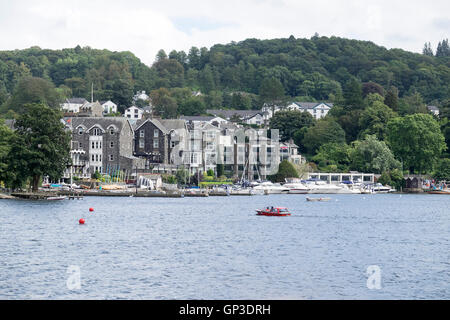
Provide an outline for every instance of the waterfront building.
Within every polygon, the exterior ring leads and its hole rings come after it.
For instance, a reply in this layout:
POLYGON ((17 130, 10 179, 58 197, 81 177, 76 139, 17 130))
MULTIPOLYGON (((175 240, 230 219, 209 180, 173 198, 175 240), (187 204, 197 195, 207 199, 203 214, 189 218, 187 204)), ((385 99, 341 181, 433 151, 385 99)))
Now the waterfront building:
POLYGON ((145 164, 143 160, 133 156, 133 147, 134 133, 130 124, 126 118, 120 117, 72 117, 64 119, 67 129, 72 133, 71 150, 72 160, 75 165, 66 171, 64 178, 70 178, 71 175, 86 178, 97 172, 104 174, 108 174, 112 171, 119 171, 123 173, 132 173, 135 168, 144 168, 145 164))

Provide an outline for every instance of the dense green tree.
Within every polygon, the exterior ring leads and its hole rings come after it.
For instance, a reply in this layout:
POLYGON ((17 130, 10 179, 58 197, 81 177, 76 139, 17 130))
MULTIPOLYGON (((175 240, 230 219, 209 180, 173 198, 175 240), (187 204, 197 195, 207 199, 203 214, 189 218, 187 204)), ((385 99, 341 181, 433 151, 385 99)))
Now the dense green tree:
POLYGON ((354 142, 353 148, 350 154, 351 162, 351 168, 358 171, 363 172, 383 173, 383 172, 401 168, 401 163, 395 159, 394 155, 384 141, 379 141, 375 135, 369 135, 363 140, 354 142))
POLYGON ((396 113, 382 102, 383 98, 377 94, 370 94, 367 99, 368 107, 363 111, 359 120, 359 124, 361 128, 365 128, 362 132, 363 135, 367 134, 370 135, 375 134, 379 140, 384 140, 386 136, 386 130, 387 124, 389 120, 395 117, 396 113))
POLYGON ((389 121, 387 129, 387 140, 396 157, 403 160, 404 168, 408 169, 412 172, 417 172, 422 173, 431 171, 444 150, 446 149, 445 140, 438 123, 430 114, 414 114, 396 118, 389 121))
POLYGON ((272 108, 272 114, 276 113, 275 112, 275 107, 280 106, 284 106, 286 103, 286 99, 285 92, 283 86, 279 80, 274 78, 267 78, 262 81, 259 91, 259 94, 261 99, 261 103, 266 105, 272 108))
POLYGON ((394 87, 391 87, 387 92, 385 96, 384 104, 390 107, 393 111, 397 111, 399 110, 398 91, 399 90, 394 87))
POLYGON ((414 93, 414 94, 404 97, 399 105, 399 113, 402 115, 420 113, 428 114, 429 113, 423 100, 423 97, 417 92, 414 93))
POLYGON ((0 183, 1 181, 5 181, 7 180, 8 168, 8 155, 10 151, 11 147, 11 141, 14 134, 15 133, 11 130, 5 125, 4 124, 2 120, 0 118, 0 183))
POLYGON ((277 174, 268 177, 270 181, 277 182, 285 182, 286 177, 287 178, 297 178, 300 176, 299 175, 293 164, 286 160, 285 160, 280 163, 277 174))
POLYGON ((345 107, 349 110, 363 109, 364 107, 364 103, 362 91, 362 84, 358 81, 355 79, 351 79, 346 82, 346 83, 344 87, 344 91, 343 95, 345 100, 345 107))
POLYGON ((450 181, 450 159, 448 158, 443 158, 445 159, 440 159, 434 171, 433 176, 436 180, 444 181, 450 181))
POLYGON ((10 98, 6 104, 5 112, 8 110, 13 110, 18 113, 22 113, 25 112, 25 105, 31 103, 41 103, 46 104, 53 108, 59 108, 59 104, 62 100, 52 83, 44 79, 32 77, 26 77, 21 80, 16 87, 11 98, 10 98))
POLYGON ((59 180, 70 161, 70 133, 66 132, 61 121, 62 114, 58 111, 51 108, 43 104, 30 104, 25 106, 25 111, 17 120, 15 125, 16 133, 13 137, 11 143, 11 148, 8 157, 8 169, 12 174, 7 181, 7 185, 11 187, 16 188, 21 186, 30 180, 33 191, 37 191, 40 181, 43 176, 48 176, 53 180, 59 180))
POLYGON ((318 166, 321 171, 332 172, 347 172, 350 161, 350 154, 351 148, 345 143, 327 143, 320 146, 316 154, 312 159, 318 166))
POLYGON ((308 128, 304 136, 303 143, 307 149, 308 154, 313 154, 319 149, 321 145, 328 143, 345 143, 345 133, 341 126, 335 121, 331 119, 321 119, 312 127, 308 128))
POLYGON ((190 97, 190 98, 182 102, 179 106, 179 110, 178 110, 180 114, 188 116, 195 116, 203 114, 206 110, 206 106, 202 98, 198 97, 190 97))
POLYGON ((303 128, 307 128, 311 127, 314 123, 314 119, 309 112, 302 112, 295 110, 285 110, 274 113, 276 114, 271 118, 270 123, 270 129, 279 129, 280 139, 283 141, 287 141, 290 139, 294 138, 295 132, 303 128))

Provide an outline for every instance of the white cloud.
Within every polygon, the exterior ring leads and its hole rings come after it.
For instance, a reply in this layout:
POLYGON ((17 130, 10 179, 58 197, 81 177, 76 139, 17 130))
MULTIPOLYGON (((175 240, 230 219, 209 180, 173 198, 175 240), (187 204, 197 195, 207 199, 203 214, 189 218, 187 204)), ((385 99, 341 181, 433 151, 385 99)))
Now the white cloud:
POLYGON ((327 1, 323 0, 309 1, 290 0, 278 1, 263 0, 195 1, 156 1, 134 0, 125 1, 83 0, 74 2, 49 0, 31 1, 0 1, 0 50, 21 49, 35 45, 55 49, 79 45, 118 51, 131 51, 148 64, 152 63, 158 50, 162 48, 168 52, 173 49, 188 51, 191 46, 209 47, 214 44, 253 38, 266 39, 293 36, 310 38, 317 31, 320 35, 345 37, 372 41, 389 48, 398 47, 413 51, 420 52, 424 43, 430 41, 436 46, 437 42, 448 37, 448 16, 450 5, 448 1, 438 0, 431 2, 412 0, 327 1))

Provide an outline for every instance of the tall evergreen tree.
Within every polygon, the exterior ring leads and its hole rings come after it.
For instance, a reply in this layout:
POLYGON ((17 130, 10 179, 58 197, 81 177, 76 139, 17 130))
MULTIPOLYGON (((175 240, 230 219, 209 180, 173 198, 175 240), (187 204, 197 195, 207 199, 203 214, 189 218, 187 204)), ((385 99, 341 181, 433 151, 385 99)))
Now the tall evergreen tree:
POLYGON ((429 56, 434 56, 433 49, 431 47, 431 43, 429 42, 427 43, 425 43, 423 50, 423 54, 429 56))

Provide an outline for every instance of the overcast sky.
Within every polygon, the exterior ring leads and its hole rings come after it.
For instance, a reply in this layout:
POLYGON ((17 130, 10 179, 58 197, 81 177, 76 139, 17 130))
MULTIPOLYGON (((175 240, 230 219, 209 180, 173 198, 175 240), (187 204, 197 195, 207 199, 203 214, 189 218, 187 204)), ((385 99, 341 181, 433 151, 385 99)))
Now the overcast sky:
POLYGON ((210 1, 180 0, 174 1, 154 0, 79 0, 75 1, 57 0, 0 0, 0 50, 22 49, 37 45, 42 48, 59 49, 78 45, 117 51, 131 51, 147 64, 151 64, 158 50, 163 48, 168 54, 172 49, 188 51, 191 46, 210 47, 215 44, 254 38, 262 39, 283 38, 293 35, 297 38, 309 38, 316 32, 325 36, 335 36, 372 41, 388 48, 400 48, 421 53, 424 43, 430 41, 434 50, 439 41, 450 36, 450 1, 446 0, 345 0, 234 0, 210 1))

